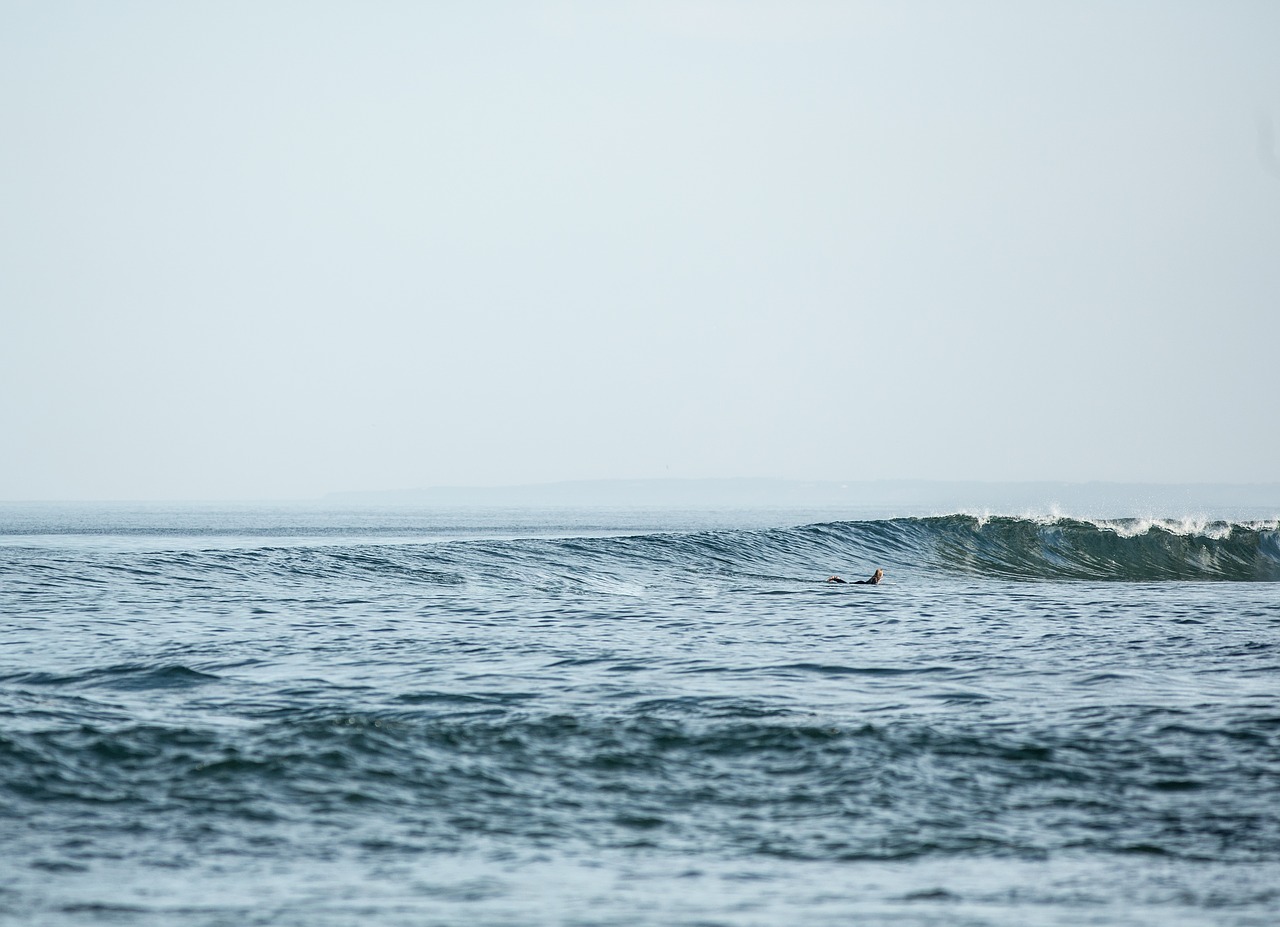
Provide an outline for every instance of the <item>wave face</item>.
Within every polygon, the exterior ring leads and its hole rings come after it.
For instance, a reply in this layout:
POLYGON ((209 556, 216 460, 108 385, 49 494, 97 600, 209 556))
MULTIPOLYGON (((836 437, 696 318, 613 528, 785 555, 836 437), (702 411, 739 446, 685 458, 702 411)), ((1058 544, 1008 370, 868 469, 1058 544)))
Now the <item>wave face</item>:
POLYGON ((1184 581, 1280 582, 1280 527, 1276 523, 1184 522, 1137 519, 1087 521, 1069 518, 980 517, 958 514, 934 517, 838 522, 760 531, 720 531, 678 535, 646 535, 629 538, 599 538, 552 542, 546 553, 568 573, 579 567, 615 573, 646 569, 683 569, 700 574, 762 579, 808 579, 825 572, 840 572, 847 579, 862 579, 878 566, 891 572, 891 578, 920 573, 990 577, 1011 580, 1074 580, 1139 582, 1184 581))
POLYGON ((916 566, 943 572, 1032 580, 1080 580, 1146 582, 1175 580, 1280 581, 1280 534, 1275 523, 1183 522, 1137 519, 1094 521, 1060 518, 973 517, 965 514, 939 517, 851 523, 801 530, 847 533, 859 551, 871 552, 878 546, 890 553, 898 567, 916 566))

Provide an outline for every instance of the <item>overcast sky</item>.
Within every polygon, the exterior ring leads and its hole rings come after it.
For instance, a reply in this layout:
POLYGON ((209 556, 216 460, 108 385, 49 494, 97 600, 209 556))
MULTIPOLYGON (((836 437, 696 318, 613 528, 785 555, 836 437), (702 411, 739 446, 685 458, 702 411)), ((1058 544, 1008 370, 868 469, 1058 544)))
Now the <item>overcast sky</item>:
POLYGON ((1280 479, 1280 3, 774 3, 20 2, 0 0, 0 500, 306 498, 333 491, 608 478, 757 476, 805 479, 1260 481, 1280 479))

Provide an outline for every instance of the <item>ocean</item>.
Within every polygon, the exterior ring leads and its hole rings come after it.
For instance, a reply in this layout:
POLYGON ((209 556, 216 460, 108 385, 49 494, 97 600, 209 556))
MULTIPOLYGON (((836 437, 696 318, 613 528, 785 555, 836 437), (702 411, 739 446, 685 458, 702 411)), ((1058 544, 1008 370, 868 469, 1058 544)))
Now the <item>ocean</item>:
POLYGON ((0 922, 27 925, 470 925, 1263 925, 1280 924, 1280 526, 1273 511, 1242 511, 1215 520, 854 511, 0 505, 0 922), (826 584, 829 574, 861 580, 879 567, 882 585, 826 584))

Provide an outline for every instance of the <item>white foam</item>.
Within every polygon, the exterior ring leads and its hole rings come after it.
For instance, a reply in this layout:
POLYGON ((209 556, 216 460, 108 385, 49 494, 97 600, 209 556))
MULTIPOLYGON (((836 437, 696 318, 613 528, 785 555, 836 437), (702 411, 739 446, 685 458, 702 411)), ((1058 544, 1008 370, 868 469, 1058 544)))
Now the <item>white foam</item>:
POLYGON ((1025 510, 1017 514, 994 513, 989 509, 970 509, 955 513, 974 519, 979 530, 996 518, 1007 517, 1046 527, 1058 526, 1067 521, 1074 521, 1112 532, 1121 537, 1139 537, 1157 530, 1184 537, 1203 537, 1213 540, 1227 540, 1233 531, 1239 529, 1262 532, 1280 531, 1280 517, 1237 521, 1213 517, 1203 514, 1192 514, 1176 517, 1146 515, 1130 517, 1100 517, 1069 514, 1054 503, 1046 510, 1025 510))

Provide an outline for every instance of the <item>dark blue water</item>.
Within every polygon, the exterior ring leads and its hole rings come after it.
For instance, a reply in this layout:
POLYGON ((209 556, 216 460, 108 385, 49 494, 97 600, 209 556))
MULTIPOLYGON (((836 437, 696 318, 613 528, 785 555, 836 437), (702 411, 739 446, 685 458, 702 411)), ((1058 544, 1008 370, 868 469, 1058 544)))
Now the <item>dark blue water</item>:
POLYGON ((9 507, 0 524, 0 919, 24 924, 273 925, 1276 924, 1280 909, 1280 540, 1275 521, 1172 522, 946 517, 825 520, 815 513, 338 511, 9 507), (861 579, 878 566, 888 573, 881 586, 826 585, 827 574, 861 579))

